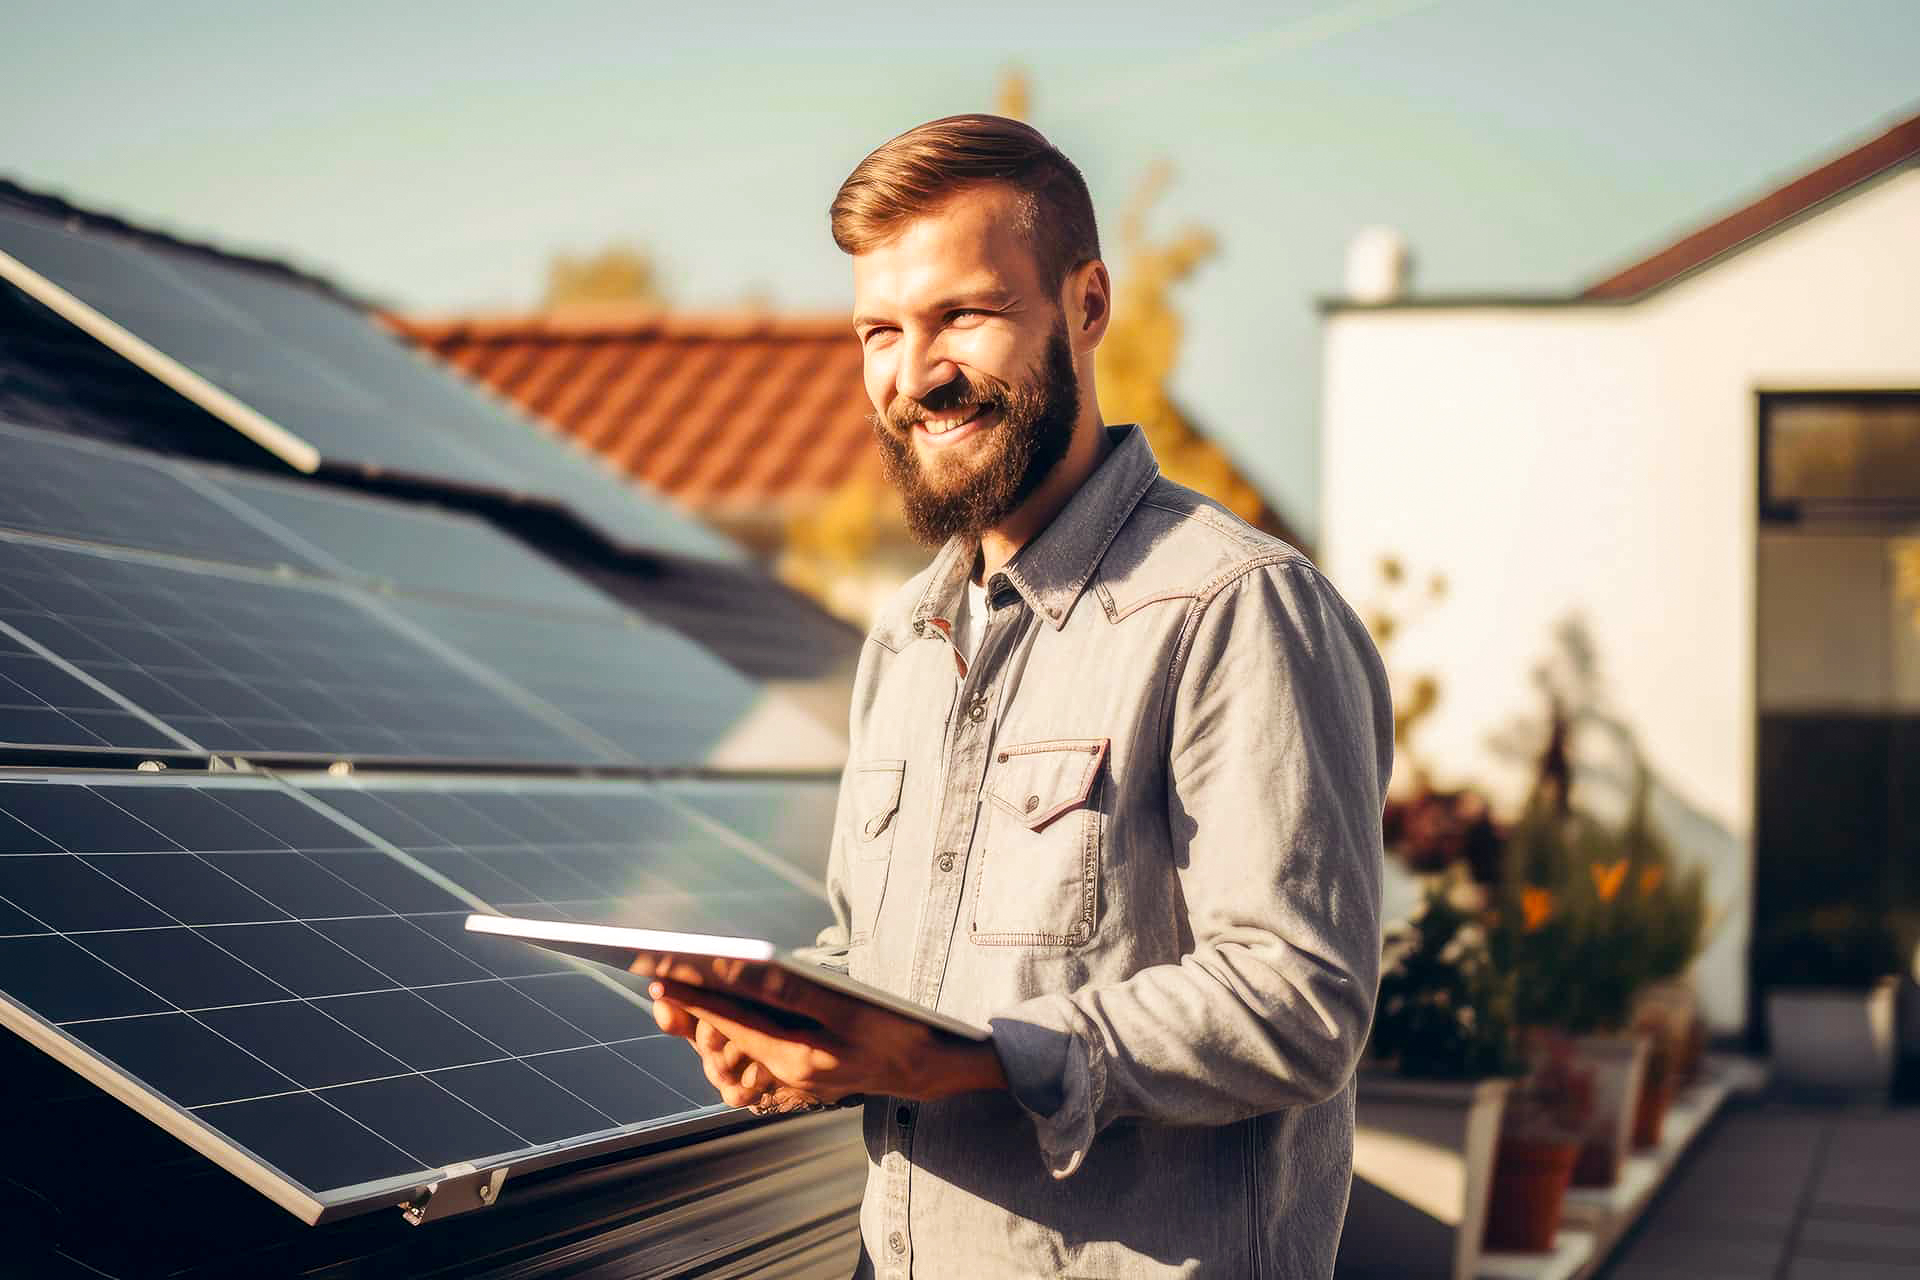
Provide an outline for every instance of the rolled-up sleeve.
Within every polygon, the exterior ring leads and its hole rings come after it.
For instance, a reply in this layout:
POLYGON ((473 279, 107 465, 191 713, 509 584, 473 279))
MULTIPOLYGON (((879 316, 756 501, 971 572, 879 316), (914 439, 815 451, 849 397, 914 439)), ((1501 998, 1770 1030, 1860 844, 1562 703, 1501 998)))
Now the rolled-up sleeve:
MULTIPOLYGON (((1103 1127, 1128 1116, 1166 1124, 1221 1124, 1334 1097, 1350 1080, 1371 1023, 1380 960, 1381 812, 1392 761, 1392 712, 1383 666, 1361 622, 1316 569, 1301 560, 1251 566, 1193 603, 1163 704, 1167 757, 1165 814, 1192 944, 1178 962, 1147 967, 1123 981, 1028 999, 993 1018, 994 1039, 1015 1097, 1035 1120, 1042 1155, 1055 1177, 1072 1174, 1103 1127)), ((1115 820, 1154 820, 1151 814, 1126 814, 1115 820)))

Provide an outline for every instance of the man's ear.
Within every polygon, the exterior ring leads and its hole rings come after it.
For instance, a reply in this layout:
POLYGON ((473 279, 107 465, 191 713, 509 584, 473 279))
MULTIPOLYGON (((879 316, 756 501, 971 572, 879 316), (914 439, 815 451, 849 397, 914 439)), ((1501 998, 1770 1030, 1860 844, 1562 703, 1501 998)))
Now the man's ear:
POLYGON ((1111 281, 1105 264, 1097 258, 1082 264, 1069 273, 1063 285, 1062 305, 1069 327, 1069 338, 1076 351, 1090 351, 1099 345, 1109 325, 1111 317, 1111 281))

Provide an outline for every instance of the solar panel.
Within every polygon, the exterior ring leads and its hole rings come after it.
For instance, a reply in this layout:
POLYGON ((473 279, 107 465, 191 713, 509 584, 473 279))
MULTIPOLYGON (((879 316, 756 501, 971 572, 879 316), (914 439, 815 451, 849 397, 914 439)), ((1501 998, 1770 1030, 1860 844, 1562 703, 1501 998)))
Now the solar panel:
POLYGON ((634 618, 612 619, 512 616, 456 604, 408 597, 383 602, 394 613, 505 675, 516 685, 566 713, 638 764, 789 768, 837 768, 844 757, 844 744, 804 712, 771 694, 679 633, 634 618))
POLYGON ((732 543, 617 478, 607 468, 416 354, 375 326, 362 311, 318 288, 205 255, 59 223, 19 208, 0 208, 0 249, 42 280, 0 260, 15 283, 39 295, 47 282, 91 310, 66 307, 69 318, 199 400, 213 412, 304 466, 312 448, 324 462, 545 498, 562 504, 621 546, 737 561, 743 554, 732 543))
MULTIPOLYGON (((191 748, 225 752, 575 763, 606 762, 609 757, 379 620, 349 589, 298 584, 235 571, 168 567, 123 556, 0 537, 0 620, 182 734, 191 748)), ((0 742, 48 742, 42 734, 61 726, 23 700, 15 711, 0 710, 0 742)), ((79 697, 69 682, 52 691, 55 697, 79 697)), ((60 744, 94 745, 82 736, 53 738, 60 744)))
POLYGON ((824 883, 840 785, 836 782, 702 780, 661 784, 664 795, 720 822, 755 845, 782 858, 801 871, 812 884, 824 883))
POLYGON ((0 527, 82 540, 123 545, 239 564, 312 568, 315 563, 208 496, 185 479, 183 467, 133 452, 0 424, 0 449, 7 465, 0 469, 0 527))
POLYGON ((7 625, 9 590, 0 581, 0 744, 16 747, 72 747, 167 751, 192 748, 192 744, 126 705, 124 701, 46 657, 7 625))
MULTIPOLYGON (((689 817, 656 786, 644 783, 471 780, 447 778, 430 785, 397 781, 309 784, 308 793, 509 914, 767 938, 783 945, 806 945, 829 919, 818 881, 786 865, 736 834, 719 833, 689 817)), ((475 937, 468 945, 515 948, 510 940, 475 937)))
MULTIPOLYGON (((274 783, 254 778, 131 778, 97 774, 0 780, 0 1021, 309 1222, 401 1200, 455 1163, 534 1168, 579 1152, 687 1130, 721 1113, 686 1046, 657 1032, 642 998, 538 948, 466 934, 459 926, 478 898, 274 783)), ((534 797, 531 783, 521 801, 551 821, 574 813, 571 799, 534 797)), ((706 851, 615 844, 629 855, 673 864, 706 851)), ((586 857, 611 848, 585 839, 557 853, 591 875, 586 857)), ((757 866, 738 856, 722 869, 742 887, 757 866)), ((398 808, 449 822, 412 804, 404 789, 398 808)), ((603 823, 620 802, 594 797, 603 823)), ((317 787, 312 794, 330 802, 348 793, 317 787)))
POLYGON ((209 480, 280 530, 282 540, 307 549, 312 560, 340 576, 370 578, 403 589, 491 598, 532 610, 556 608, 615 617, 623 611, 608 597, 479 519, 416 505, 319 491, 315 487, 209 471, 209 480))

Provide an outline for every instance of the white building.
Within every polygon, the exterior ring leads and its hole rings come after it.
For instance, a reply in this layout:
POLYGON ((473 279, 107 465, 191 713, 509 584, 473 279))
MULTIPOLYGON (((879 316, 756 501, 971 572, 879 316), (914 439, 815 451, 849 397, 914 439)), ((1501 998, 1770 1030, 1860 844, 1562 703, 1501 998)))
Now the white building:
MULTIPOLYGON (((1903 597, 1896 554, 1920 535, 1920 115, 1636 264, 1570 297, 1405 298, 1326 304, 1322 563, 1351 596, 1368 596, 1383 554, 1448 576, 1451 594, 1396 641, 1395 668, 1438 676, 1443 697, 1414 744, 1442 782, 1480 782, 1511 806, 1530 777, 1529 762, 1498 741, 1544 709, 1531 675, 1568 619, 1582 624, 1598 668, 1602 709, 1635 735, 1662 783, 1657 812, 1682 850, 1706 860, 1724 921, 1696 972, 1719 1030, 1746 1023, 1749 929, 1806 901, 1920 904, 1920 603, 1903 597)), ((1584 732, 1575 744, 1584 780, 1610 781, 1604 733, 1584 732)))

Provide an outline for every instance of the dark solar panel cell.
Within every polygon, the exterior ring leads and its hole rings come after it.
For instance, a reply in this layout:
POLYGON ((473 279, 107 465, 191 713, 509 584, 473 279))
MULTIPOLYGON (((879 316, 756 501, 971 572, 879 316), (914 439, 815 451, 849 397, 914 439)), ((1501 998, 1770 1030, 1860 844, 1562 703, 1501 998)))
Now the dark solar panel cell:
POLYGON ((80 1024, 71 1033, 183 1108, 294 1091, 297 1085, 250 1054, 183 1013, 80 1024))
POLYGON ((176 851, 180 847, 97 793, 83 787, 53 787, 25 784, 0 784, 0 809, 63 850, 74 853, 176 851))
POLYGON ((657 1119, 689 1110, 691 1106, 718 1105, 718 1098, 696 1104, 607 1047, 593 1047, 545 1055, 529 1060, 534 1069, 624 1125, 657 1119))
POLYGON ((507 984, 495 982, 429 988, 418 993, 423 999, 513 1055, 530 1055, 594 1044, 595 1038, 507 984))
POLYGON ((398 991, 317 1001, 314 1006, 413 1068, 422 1071, 501 1059, 508 1055, 501 1049, 409 991, 398 991))
POLYGON ((165 914, 78 859, 64 855, 22 855, 0 859, 0 896, 61 932, 88 930, 140 928, 174 924, 165 914))
POLYGON ((235 788, 220 788, 207 794, 259 827, 270 832, 290 846, 307 851, 364 849, 369 847, 364 839, 291 795, 276 791, 235 788))
POLYGON ((467 910, 469 904, 386 854, 375 852, 317 852, 311 855, 312 861, 378 901, 389 911, 410 914, 467 910))
POLYGON ((692 1046, 677 1037, 658 1035, 612 1045, 615 1051, 654 1078, 697 1105, 711 1105, 718 1101, 717 1091, 706 1078, 699 1058, 692 1046))
POLYGON ((617 1127, 612 1119, 522 1062, 496 1062, 432 1073, 433 1082, 484 1113, 493 1116, 531 1143, 547 1143, 617 1127))
POLYGON ((491 975, 401 916, 379 916, 367 918, 311 921, 312 928, 383 972, 403 978, 408 985, 422 986, 488 979, 491 975))
POLYGON ((197 851, 222 850, 281 850, 288 847, 282 840, 241 817, 236 811, 205 792, 175 787, 96 786, 92 791, 156 830, 181 847, 197 851))
POLYGON ((47 936, 0 938, 0 990, 52 1022, 121 1017, 166 1011, 166 1005, 156 996, 86 952, 64 937, 47 936))
POLYGON ((53 931, 44 922, 38 921, 3 899, 0 899, 0 937, 27 934, 48 933, 53 931))
POLYGON ((179 927, 84 934, 74 939, 83 948, 183 1010, 201 1010, 290 999, 292 993, 191 930, 179 927))
POLYGON ((435 1167, 516 1150, 532 1144, 429 1080, 416 1075, 331 1089, 317 1096, 435 1167))
POLYGON ((658 1033, 650 1008, 643 1000, 626 998, 587 974, 568 973, 512 980, 511 985, 527 996, 601 1042, 615 1041, 658 1033))
POLYGON ((198 1117, 301 1184, 314 1188, 343 1187, 425 1171, 422 1161, 406 1153, 311 1094, 292 1094, 259 1100, 233 1103, 196 1112, 198 1117))
POLYGON ((378 972, 329 939, 300 923, 228 926, 204 930, 206 938, 299 995, 310 997, 390 989, 397 985, 393 979, 378 972))
POLYGON ((191 925, 242 924, 286 920, 287 914, 194 854, 93 855, 87 864, 165 912, 172 920, 191 925))
POLYGON ((293 917, 310 920, 380 914, 387 909, 317 862, 299 854, 241 853, 212 853, 202 855, 205 861, 293 917))
POLYGON ((407 1068, 391 1055, 322 1012, 320 1006, 295 1001, 216 1010, 197 1015, 208 1025, 308 1089, 404 1074, 407 1068))

